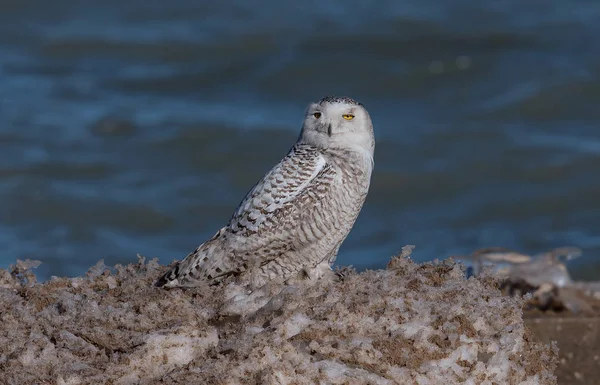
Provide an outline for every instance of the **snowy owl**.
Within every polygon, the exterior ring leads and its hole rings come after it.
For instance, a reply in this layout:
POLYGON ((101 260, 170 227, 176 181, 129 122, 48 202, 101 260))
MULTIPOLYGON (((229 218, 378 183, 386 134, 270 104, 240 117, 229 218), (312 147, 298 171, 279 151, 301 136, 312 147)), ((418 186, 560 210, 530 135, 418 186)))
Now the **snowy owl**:
POLYGON ((158 287, 193 287, 205 282, 216 283, 229 276, 245 277, 251 288, 258 288, 269 282, 285 282, 292 278, 318 278, 330 272, 340 246, 353 226, 368 193, 372 171, 375 141, 371 118, 363 105, 348 97, 326 97, 310 105, 306 111, 300 136, 287 155, 276 165, 249 191, 232 216, 229 223, 155 282, 158 287))

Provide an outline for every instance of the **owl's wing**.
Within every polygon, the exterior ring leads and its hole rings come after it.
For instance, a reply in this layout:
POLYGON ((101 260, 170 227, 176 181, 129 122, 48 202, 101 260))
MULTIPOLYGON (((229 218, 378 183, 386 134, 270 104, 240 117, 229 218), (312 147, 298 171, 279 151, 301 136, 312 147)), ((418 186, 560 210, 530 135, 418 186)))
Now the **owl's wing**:
POLYGON ((308 244, 316 242, 326 234, 321 231, 311 231, 310 237, 300 236, 301 226, 316 209, 322 209, 326 200, 322 199, 328 192, 336 177, 336 171, 316 148, 306 145, 296 144, 285 157, 258 182, 247 194, 231 218, 227 226, 218 231, 211 239, 201 245, 158 281, 157 285, 170 287, 183 286, 194 286, 203 279, 214 280, 227 275, 244 271, 251 265, 268 263, 290 249, 302 247, 302 243, 308 244))
POLYGON ((330 165, 322 154, 312 147, 305 147, 296 145, 285 158, 265 175, 248 193, 235 212, 229 222, 228 227, 232 233, 248 239, 247 245, 253 249, 269 243, 276 239, 282 239, 293 235, 293 221, 299 219, 288 216, 294 212, 301 213, 303 209, 313 207, 327 192, 336 175, 335 169, 330 165))

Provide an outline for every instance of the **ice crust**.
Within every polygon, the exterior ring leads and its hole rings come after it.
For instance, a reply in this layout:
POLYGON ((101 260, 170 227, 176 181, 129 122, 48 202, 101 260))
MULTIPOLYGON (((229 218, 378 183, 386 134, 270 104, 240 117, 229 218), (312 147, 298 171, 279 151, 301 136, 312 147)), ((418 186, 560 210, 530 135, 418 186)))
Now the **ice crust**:
POLYGON ((320 281, 310 284, 297 283, 282 290, 262 308, 249 314, 233 315, 223 310, 228 300, 225 287, 205 287, 186 290, 166 290, 153 287, 152 282, 167 269, 155 260, 111 268, 99 263, 85 277, 52 279, 42 284, 28 276, 22 263, 17 270, 0 270, 0 371, 6 384, 48 383, 55 384, 189 384, 555 384, 554 370, 557 363, 557 347, 534 342, 524 324, 521 311, 522 300, 501 295, 498 281, 490 276, 465 279, 463 266, 452 261, 417 264, 404 257, 394 257, 385 270, 357 273, 347 270, 342 281, 320 281))

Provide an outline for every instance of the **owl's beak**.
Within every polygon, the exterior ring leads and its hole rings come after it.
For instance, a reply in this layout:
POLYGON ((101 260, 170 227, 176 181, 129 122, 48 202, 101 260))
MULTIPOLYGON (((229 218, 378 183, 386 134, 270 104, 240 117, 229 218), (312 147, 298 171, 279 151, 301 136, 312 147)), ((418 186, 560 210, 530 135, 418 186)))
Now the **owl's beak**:
POLYGON ((326 134, 329 136, 331 136, 332 128, 332 126, 330 122, 328 122, 322 121, 324 122, 320 122, 316 128, 317 131, 321 133, 326 134))

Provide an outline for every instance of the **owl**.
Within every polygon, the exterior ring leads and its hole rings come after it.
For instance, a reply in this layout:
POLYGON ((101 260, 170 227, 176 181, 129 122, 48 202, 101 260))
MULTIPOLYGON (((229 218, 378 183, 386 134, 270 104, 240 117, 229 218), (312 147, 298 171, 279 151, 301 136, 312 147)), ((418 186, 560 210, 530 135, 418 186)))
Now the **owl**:
POLYGON ((330 273, 339 249, 355 222, 367 195, 374 163, 373 159, 375 143, 373 127, 370 115, 362 104, 350 98, 329 96, 309 105, 304 116, 304 122, 298 139, 286 156, 260 179, 241 202, 227 224, 155 282, 157 287, 194 287, 204 283, 215 284, 231 276, 244 277, 252 289, 274 282, 284 283, 291 279, 316 279, 330 273))

